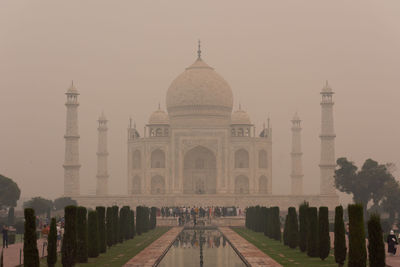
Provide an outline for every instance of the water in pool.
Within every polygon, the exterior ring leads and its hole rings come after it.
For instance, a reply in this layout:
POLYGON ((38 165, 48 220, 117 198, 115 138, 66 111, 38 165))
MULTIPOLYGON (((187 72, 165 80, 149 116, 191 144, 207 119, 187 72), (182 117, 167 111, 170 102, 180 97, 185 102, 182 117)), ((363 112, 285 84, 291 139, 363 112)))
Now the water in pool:
POLYGON ((158 266, 163 267, 181 267, 202 266, 207 267, 216 266, 227 267, 225 266, 239 267, 246 266, 223 236, 218 230, 183 230, 164 257, 161 261, 158 266))

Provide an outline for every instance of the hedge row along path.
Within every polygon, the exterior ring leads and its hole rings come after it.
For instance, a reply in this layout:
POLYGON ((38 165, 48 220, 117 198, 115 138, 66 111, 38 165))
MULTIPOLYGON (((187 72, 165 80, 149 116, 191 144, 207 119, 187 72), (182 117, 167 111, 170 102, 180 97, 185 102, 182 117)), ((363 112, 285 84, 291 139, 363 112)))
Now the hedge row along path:
POLYGON ((159 238, 126 263, 123 267, 144 266, 154 266, 159 259, 168 249, 171 245, 176 239, 179 234, 183 229, 183 227, 174 227, 159 238))
POLYGON ((219 229, 232 245, 246 260, 251 266, 258 266, 279 267, 283 266, 257 248, 241 236, 228 227, 219 227, 219 229))

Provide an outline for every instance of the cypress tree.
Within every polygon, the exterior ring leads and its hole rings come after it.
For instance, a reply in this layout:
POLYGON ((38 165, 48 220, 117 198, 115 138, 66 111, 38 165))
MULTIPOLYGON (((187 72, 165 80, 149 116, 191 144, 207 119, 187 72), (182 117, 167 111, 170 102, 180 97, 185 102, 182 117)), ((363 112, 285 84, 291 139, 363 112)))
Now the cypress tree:
POLYGON ((10 207, 12 208, 9 208, 8 213, 8 225, 10 226, 14 225, 15 220, 14 207, 10 207))
POLYGON ((267 218, 267 209, 266 207, 262 207, 261 209, 262 223, 262 231, 264 234, 264 235, 266 234, 267 218))
POLYGON ((106 251, 107 244, 106 239, 106 234, 105 215, 105 207, 100 206, 99 205, 96 209, 98 217, 98 222, 99 240, 99 253, 105 253, 106 251))
POLYGON ((77 209, 77 219, 76 226, 77 236, 76 240, 77 246, 76 258, 76 262, 81 263, 86 263, 88 260, 88 235, 87 228, 88 230, 87 217, 87 210, 85 207, 79 206, 77 209))
POLYGON ((349 227, 349 252, 348 267, 366 267, 366 259, 367 255, 366 255, 365 232, 364 227, 363 206, 360 204, 355 204, 351 205, 348 205, 349 227))
POLYGON ((380 216, 377 214, 372 214, 368 222, 368 250, 369 266, 378 267, 386 267, 385 260, 385 246, 383 240, 382 229, 380 220, 380 216))
POLYGON ((112 221, 113 229, 113 244, 117 244, 119 240, 119 220, 118 216, 119 210, 118 206, 113 206, 113 223, 112 221))
POLYGON ((281 230, 280 219, 279 215, 280 215, 279 207, 273 207, 271 208, 272 226, 271 224, 272 230, 272 238, 278 241, 281 241, 281 230))
POLYGON ((150 218, 150 229, 152 230, 156 228, 156 221, 157 209, 156 207, 152 207, 151 209, 150 218))
POLYGON ((339 266, 343 266, 346 259, 347 250, 346 247, 345 231, 345 227, 343 219, 343 207, 338 205, 335 209, 335 214, 334 235, 334 253, 336 264, 337 262, 339 266))
POLYGON ((57 236, 56 219, 52 217, 50 225, 50 229, 48 237, 47 256, 47 263, 48 267, 54 267, 57 261, 57 236))
POLYGON ((143 231, 147 232, 149 231, 150 225, 150 209, 147 207, 145 207, 145 225, 144 229, 146 229, 143 231))
POLYGON ((319 222, 318 226, 319 234, 318 233, 319 241, 319 257, 323 260, 328 257, 330 250, 330 246, 329 225, 329 212, 327 207, 320 207, 319 210, 319 214, 318 218, 319 222))
POLYGON ((309 203, 305 202, 299 206, 299 247, 301 252, 305 252, 307 248, 307 228, 308 230, 307 223, 307 214, 308 204, 309 203))
POLYGON ((286 246, 288 246, 288 226, 289 218, 288 220, 289 215, 287 214, 285 218, 284 228, 283 235, 283 244, 286 246))
POLYGON ((129 240, 130 238, 130 231, 131 226, 130 223, 130 208, 129 206, 125 206, 125 211, 124 228, 124 238, 125 240, 129 240))
POLYGON ((88 237, 89 241, 88 246, 88 256, 92 258, 98 257, 99 253, 99 241, 98 222, 98 218, 97 211, 90 211, 88 217, 88 222, 89 226, 88 233, 88 237))
POLYGON ((292 248, 296 248, 298 244, 299 240, 299 235, 298 222, 296 209, 294 207, 290 207, 288 210, 288 223, 287 242, 289 247, 292 248))
POLYGON ((142 208, 141 206, 137 206, 136 209, 136 233, 137 235, 141 235, 142 231, 141 226, 141 219, 142 221, 141 216, 142 216, 141 213, 141 208, 142 208))
POLYGON ((131 225, 131 238, 134 238, 135 234, 135 214, 133 210, 131 210, 131 223, 130 221, 131 225))
POLYGON ((307 234, 307 255, 311 257, 318 257, 319 255, 318 242, 318 212, 316 207, 309 207, 307 210, 307 222, 308 227, 307 234))
POLYGON ((124 207, 122 207, 119 212, 119 217, 118 221, 119 223, 118 238, 118 242, 121 243, 122 243, 124 238, 125 222, 125 211, 124 207))
POLYGON ((40 267, 39 256, 37 247, 36 228, 36 220, 34 210, 30 208, 26 208, 24 211, 25 222, 24 227, 24 243, 23 250, 24 266, 29 267, 40 267))
POLYGON ((272 223, 272 219, 271 210, 272 209, 268 208, 266 210, 266 220, 265 218, 266 224, 266 228, 265 226, 266 232, 264 233, 267 237, 271 238, 272 234, 271 236, 272 229, 271 231, 272 227, 271 228, 272 223))
POLYGON ((66 206, 65 208, 64 215, 65 219, 64 234, 62 242, 62 265, 65 267, 70 267, 75 265, 76 255, 77 251, 77 241, 76 239, 77 235, 76 230, 76 226, 77 206, 66 206))
POLYGON ((110 247, 113 245, 113 211, 112 207, 107 207, 106 218, 106 232, 107 246, 110 247))

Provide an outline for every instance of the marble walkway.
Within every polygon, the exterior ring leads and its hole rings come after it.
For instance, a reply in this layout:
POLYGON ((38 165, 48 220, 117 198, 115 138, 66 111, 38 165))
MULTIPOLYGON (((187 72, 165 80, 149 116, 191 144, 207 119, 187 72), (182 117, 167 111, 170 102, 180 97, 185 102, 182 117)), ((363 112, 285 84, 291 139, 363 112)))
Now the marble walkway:
MULTIPOLYGON (((23 262, 23 243, 21 242, 19 243, 13 244, 8 247, 3 249, 4 257, 4 267, 11 267, 18 266, 20 262, 20 250, 21 252, 21 262, 23 262)), ((45 240, 40 238, 37 242, 38 251, 39 253, 39 257, 47 256, 47 250, 46 246, 43 250, 43 244, 45 240)), ((1 252, 1 248, 0 248, 0 254, 1 252)), ((59 246, 58 249, 60 249, 59 246)))
POLYGON ((124 267, 147 267, 154 266, 157 261, 161 255, 165 252, 183 229, 183 227, 173 227, 173 228, 156 240, 134 257, 125 264, 124 267))
POLYGON ((219 227, 219 229, 237 250, 246 260, 252 267, 262 266, 271 267, 283 267, 281 265, 260 250, 252 244, 250 243, 238 234, 228 227, 219 227))

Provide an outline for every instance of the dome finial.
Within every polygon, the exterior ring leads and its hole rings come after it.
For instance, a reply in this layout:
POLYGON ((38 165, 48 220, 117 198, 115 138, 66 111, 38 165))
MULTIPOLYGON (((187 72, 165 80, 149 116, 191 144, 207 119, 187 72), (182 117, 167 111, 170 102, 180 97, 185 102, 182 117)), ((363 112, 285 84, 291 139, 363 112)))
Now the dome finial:
POLYGON ((198 51, 197 52, 198 56, 198 60, 201 59, 201 42, 199 38, 198 43, 198 51))

